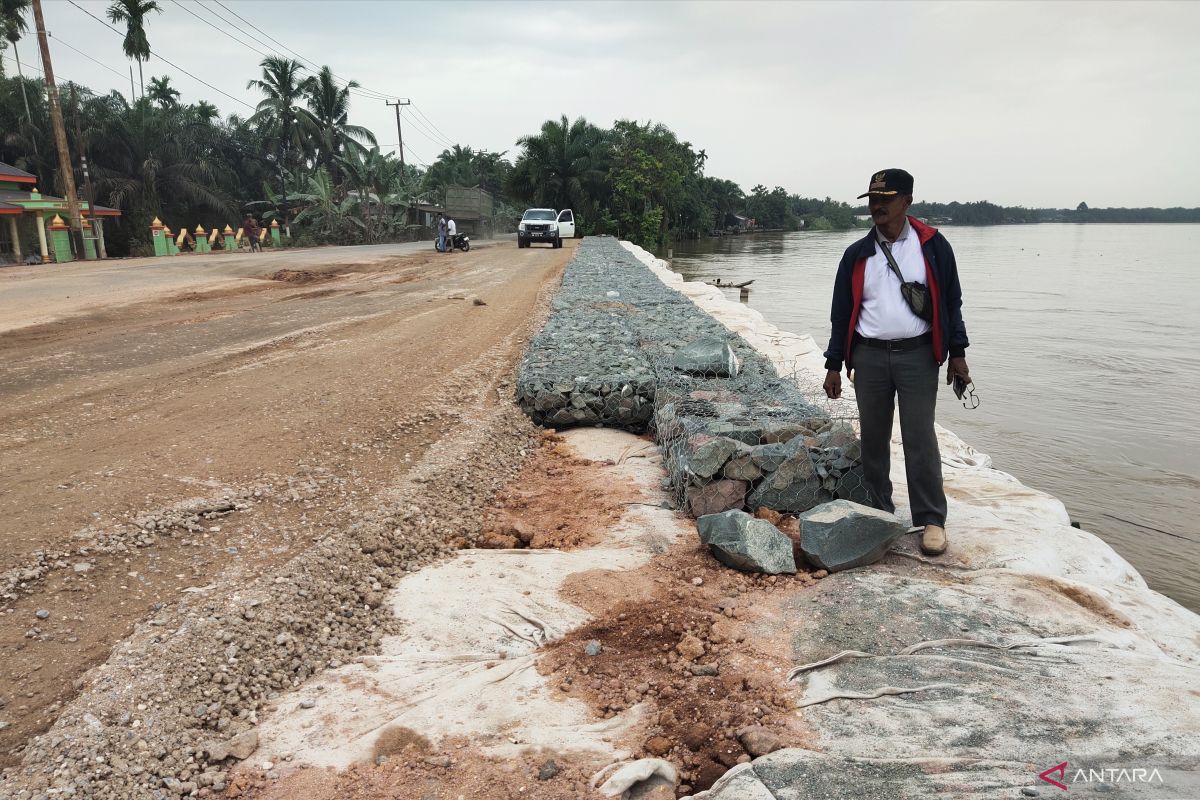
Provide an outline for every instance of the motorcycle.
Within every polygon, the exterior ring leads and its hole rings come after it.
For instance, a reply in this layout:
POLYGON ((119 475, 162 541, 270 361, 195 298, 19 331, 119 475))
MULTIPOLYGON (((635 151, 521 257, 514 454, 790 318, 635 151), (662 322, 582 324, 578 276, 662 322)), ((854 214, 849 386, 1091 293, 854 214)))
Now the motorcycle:
MULTIPOLYGON (((447 247, 451 252, 456 248, 466 252, 470 251, 470 240, 468 235, 464 233, 457 233, 453 236, 447 236, 447 247)), ((435 250, 437 250, 437 241, 435 238, 434 242, 435 250)))

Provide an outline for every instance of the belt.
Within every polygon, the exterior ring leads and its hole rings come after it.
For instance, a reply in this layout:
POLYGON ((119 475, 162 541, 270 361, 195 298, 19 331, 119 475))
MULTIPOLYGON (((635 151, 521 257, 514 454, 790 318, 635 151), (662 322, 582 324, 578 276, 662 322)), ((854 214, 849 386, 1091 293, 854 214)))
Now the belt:
POLYGON ((887 340, 867 338, 855 333, 854 343, 890 351, 906 351, 929 345, 932 341, 932 334, 928 332, 915 337, 901 339, 887 340))

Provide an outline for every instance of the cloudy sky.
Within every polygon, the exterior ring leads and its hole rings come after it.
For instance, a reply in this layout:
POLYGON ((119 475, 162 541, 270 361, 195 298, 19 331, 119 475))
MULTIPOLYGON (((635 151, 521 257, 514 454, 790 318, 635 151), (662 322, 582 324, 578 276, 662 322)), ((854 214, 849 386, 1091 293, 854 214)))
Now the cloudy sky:
MULTIPOLYGON (((661 121, 710 155, 706 172, 751 187, 759 182, 800 194, 852 201, 879 167, 902 166, 915 174, 918 200, 987 200, 1008 205, 1072 207, 1082 200, 1093 206, 1200 206, 1200 2, 887 2, 484 2, 421 3, 342 0, 157 0, 165 10, 147 25, 151 47, 179 68, 152 57, 145 76, 168 74, 188 102, 205 99, 227 113, 249 114, 258 97, 245 84, 259 73, 260 51, 302 56, 364 86, 352 105, 352 120, 370 128, 389 149, 396 145, 395 117, 380 95, 411 98, 403 132, 409 159, 428 163, 450 142, 516 154, 515 140, 551 117, 581 115, 605 127, 618 118, 661 121), (180 68, 224 91, 228 98, 181 72, 180 68)), ((131 91, 120 38, 66 0, 43 0, 56 74, 99 90, 131 91)), ((76 4, 103 19, 108 0, 75 0, 76 4)), ((24 64, 38 64, 31 39, 21 50, 24 64)))

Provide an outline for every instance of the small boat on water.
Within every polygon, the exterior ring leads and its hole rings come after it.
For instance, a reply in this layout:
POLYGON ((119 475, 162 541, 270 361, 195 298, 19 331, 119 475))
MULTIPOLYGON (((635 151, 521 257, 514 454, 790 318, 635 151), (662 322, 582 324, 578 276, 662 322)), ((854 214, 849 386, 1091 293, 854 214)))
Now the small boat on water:
POLYGON ((725 282, 718 278, 714 281, 705 282, 709 285, 721 288, 744 288, 754 283, 754 279, 753 279, 739 283, 725 282))

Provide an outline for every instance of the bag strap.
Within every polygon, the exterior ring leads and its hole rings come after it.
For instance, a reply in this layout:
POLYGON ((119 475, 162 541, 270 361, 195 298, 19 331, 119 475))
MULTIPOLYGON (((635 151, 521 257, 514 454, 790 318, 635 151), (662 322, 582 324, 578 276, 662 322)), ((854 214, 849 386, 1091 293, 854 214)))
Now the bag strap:
POLYGON ((884 253, 889 266, 895 274, 902 285, 906 282, 892 254, 890 244, 882 239, 878 241, 884 253))

